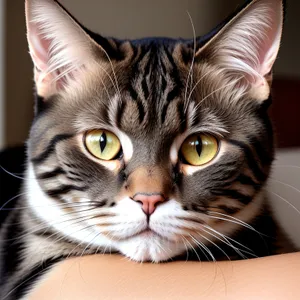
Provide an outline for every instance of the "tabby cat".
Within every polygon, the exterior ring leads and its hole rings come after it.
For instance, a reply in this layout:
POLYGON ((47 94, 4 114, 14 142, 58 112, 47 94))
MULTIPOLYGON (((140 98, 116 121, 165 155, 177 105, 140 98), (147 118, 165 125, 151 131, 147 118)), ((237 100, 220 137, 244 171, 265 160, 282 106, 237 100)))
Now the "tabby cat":
POLYGON ((27 170, 23 188, 26 194, 18 200, 16 208, 12 210, 1 231, 1 299, 22 299, 50 266, 67 257, 97 253, 118 252, 133 260, 158 262, 177 259, 216 260, 258 257, 290 251, 292 247, 273 218, 264 192, 274 155, 272 128, 267 111, 271 101, 270 92, 273 65, 279 49, 283 22, 283 4, 281 0, 250 0, 232 16, 206 36, 192 39, 149 38, 136 40, 121 40, 103 37, 90 31, 78 23, 59 3, 53 0, 26 0, 26 13, 29 49, 35 67, 34 72, 36 91, 35 117, 27 144, 27 170))

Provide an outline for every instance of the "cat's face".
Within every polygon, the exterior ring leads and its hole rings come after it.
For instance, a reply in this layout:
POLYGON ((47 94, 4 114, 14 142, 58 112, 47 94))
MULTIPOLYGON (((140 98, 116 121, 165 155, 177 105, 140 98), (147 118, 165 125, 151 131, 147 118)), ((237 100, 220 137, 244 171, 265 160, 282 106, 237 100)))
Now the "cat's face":
POLYGON ((52 0, 27 0, 28 35, 31 54, 36 67, 35 76, 39 98, 36 116, 28 144, 29 164, 28 199, 35 213, 49 224, 54 231, 73 240, 85 248, 91 247, 100 251, 116 250, 135 260, 163 261, 180 254, 193 247, 205 247, 219 241, 224 241, 259 212, 263 200, 262 189, 268 175, 273 156, 272 132, 266 112, 265 101, 269 96, 269 74, 278 50, 282 23, 282 3, 278 0, 258 0, 247 6, 211 40, 198 40, 194 54, 194 42, 159 39, 121 42, 88 35, 52 0))

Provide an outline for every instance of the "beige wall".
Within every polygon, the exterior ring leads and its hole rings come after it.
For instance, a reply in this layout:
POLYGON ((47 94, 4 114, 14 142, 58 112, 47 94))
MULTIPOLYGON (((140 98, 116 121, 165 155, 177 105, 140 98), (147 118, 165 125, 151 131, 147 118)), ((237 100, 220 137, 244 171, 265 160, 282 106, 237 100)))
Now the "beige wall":
MULTIPOLYGON (((190 12, 198 35, 203 34, 213 27, 243 0, 131 0, 124 1, 115 0, 60 0, 82 23, 94 30, 106 35, 133 38, 145 36, 151 36, 192 37, 192 29, 186 11, 190 12)), ((5 145, 13 145, 25 141, 32 117, 33 105, 32 93, 33 89, 32 74, 32 66, 28 53, 25 35, 24 10, 24 0, 6 0, 6 27, 7 31, 5 47, 6 53, 5 81, 6 91, 6 108, 5 112, 6 118, 5 145)), ((300 37, 298 33, 300 25, 299 15, 300 11, 300 1, 289 0, 289 12, 280 58, 276 64, 276 70, 278 75, 300 76, 300 62, 298 58, 300 51, 300 37)))
POLYGON ((21 0, 6 0, 6 32, 5 55, 5 92, 6 96, 5 111, 6 118, 5 123, 5 139, 6 145, 13 145, 25 141, 33 114, 32 93, 33 89, 31 60, 28 54, 25 26, 24 11, 24 2, 21 0))
MULTIPOLYGON (((5 75, 4 68, 4 51, 3 47, 1 48, 0 49, 0 149, 4 147, 4 137, 5 117, 5 102, 4 79, 5 75)), ((5 13, 4 1, 0 0, 0 45, 4 44, 5 35, 4 37, 5 32, 5 28, 4 26, 5 22, 4 18, 5 16, 4 11, 5 13)))
POLYGON ((190 21, 188 17, 187 11, 191 14, 197 34, 201 35, 208 31, 214 26, 234 7, 242 1, 238 0, 150 0, 130 0, 124 1, 116 0, 102 1, 86 0, 84 1, 86 9, 83 9, 83 0, 60 0, 80 21, 85 23, 88 27, 105 35, 109 35, 124 38, 134 38, 146 36, 192 37, 192 29, 190 21))

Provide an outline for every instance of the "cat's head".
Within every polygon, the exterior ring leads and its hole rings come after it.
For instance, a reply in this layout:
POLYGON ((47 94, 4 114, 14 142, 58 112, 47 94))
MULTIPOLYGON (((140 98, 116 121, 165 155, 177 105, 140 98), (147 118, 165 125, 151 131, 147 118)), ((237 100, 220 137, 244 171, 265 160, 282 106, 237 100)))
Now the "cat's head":
POLYGON ((205 37, 192 40, 155 39, 127 40, 106 39, 85 29, 54 0, 26 0, 26 10, 29 48, 35 67, 35 79, 37 94, 36 114, 28 143, 28 200, 36 214, 54 230, 87 248, 117 250, 135 260, 143 261, 147 260, 160 261, 176 256, 193 247, 206 247, 233 234, 258 214, 263 202, 263 189, 273 158, 273 144, 272 129, 266 112, 269 100, 272 67, 279 49, 283 18, 283 5, 281 0, 259 0, 249 2, 232 18, 205 37))

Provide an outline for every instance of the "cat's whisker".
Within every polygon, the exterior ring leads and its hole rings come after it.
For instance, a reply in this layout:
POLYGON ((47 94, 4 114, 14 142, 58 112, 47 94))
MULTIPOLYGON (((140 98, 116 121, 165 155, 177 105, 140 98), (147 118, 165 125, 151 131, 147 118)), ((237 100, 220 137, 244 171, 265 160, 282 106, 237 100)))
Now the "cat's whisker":
POLYGON ((224 250, 211 240, 200 233, 198 234, 202 237, 200 238, 204 238, 204 239, 212 244, 218 249, 226 256, 229 261, 231 260, 230 258, 224 250))
POLYGON ((3 171, 9 175, 13 176, 12 177, 26 181, 27 179, 27 181, 31 179, 32 179, 34 178, 29 178, 21 176, 19 176, 23 174, 16 174, 11 172, 7 170, 2 166, 0 164, 0 167, 3 171))
MULTIPOLYGON (((202 230, 202 231, 210 235, 216 239, 220 241, 230 247, 239 255, 243 258, 244 258, 243 254, 239 251, 241 249, 239 249, 233 245, 220 233, 214 230, 212 230, 215 233, 221 236, 221 238, 212 233, 207 231, 203 229, 202 230)), ((206 228, 211 230, 212 229, 210 227, 206 227, 206 228)))
POLYGON ((300 215, 300 210, 294 205, 287 200, 283 197, 276 193, 272 191, 267 191, 270 193, 271 193, 276 196, 287 204, 292 208, 300 215))
MULTIPOLYGON (((104 53, 108 60, 110 64, 112 72, 113 72, 113 74, 115 81, 115 88, 119 95, 119 96, 121 100, 121 93, 120 91, 118 82, 116 74, 114 68, 113 64, 107 52, 103 47, 99 45, 99 46, 104 53)), ((98 66, 101 68, 102 68, 102 67, 99 62, 98 66)))
MULTIPOLYGON (((88 211, 94 210, 94 208, 88 208, 90 209, 86 209, 75 211, 70 212, 63 214, 61 214, 61 217, 64 217, 78 214, 88 211)), ((14 223, 10 223, 10 225, 21 225, 25 223, 22 222, 12 222, 14 223)), ((30 220, 35 221, 40 221, 41 219, 37 217, 35 218, 31 217, 30 220)))
POLYGON ((199 245, 197 246, 201 246, 208 254, 211 258, 213 262, 216 262, 216 260, 213 254, 212 253, 205 244, 195 238, 190 234, 189 234, 192 239, 199 245))
MULTIPOLYGON (((161 246, 159 242, 155 241, 155 245, 159 248, 164 252, 167 254, 168 258, 169 261, 169 258, 172 262, 173 261, 172 257, 169 255, 170 251, 170 250, 169 248, 169 253, 162 245, 161 246)), ((154 259, 152 262, 155 263, 154 259)))
POLYGON ((279 167, 284 168, 293 168, 300 169, 300 166, 290 165, 283 165, 275 164, 274 166, 275 168, 279 167))
POLYGON ((0 208, 0 212, 3 210, 7 210, 3 208, 12 201, 21 196, 26 195, 26 193, 21 193, 11 198, 4 203, 0 208))
POLYGON ((191 16, 189 12, 187 11, 188 16, 192 27, 193 35, 193 55, 191 65, 189 69, 188 75, 187 77, 185 90, 184 99, 185 104, 184 105, 184 111, 186 114, 187 109, 189 104, 187 100, 188 87, 191 86, 192 86, 193 80, 193 71, 194 63, 196 52, 196 33, 193 21, 191 16))
POLYGON ((206 76, 210 75, 213 71, 214 70, 210 70, 208 71, 203 75, 200 77, 191 90, 188 96, 188 98, 186 102, 189 103, 190 101, 190 99, 194 91, 200 83, 206 76))
MULTIPOLYGON (((93 208, 97 208, 97 203, 93 203, 86 201, 86 203, 82 202, 80 203, 82 204, 76 203, 66 203, 50 205, 49 204, 34 206, 28 206, 12 207, 4 208, 0 209, 1 212, 1 210, 5 211, 24 210, 29 209, 33 207, 38 208, 50 208, 54 207, 63 208, 68 208, 87 207, 92 206, 93 208)), ((16 198, 23 195, 26 195, 26 193, 22 194, 20 194, 13 197, 16 198)), ((11 202, 14 199, 10 199, 11 202)))
MULTIPOLYGON (((80 216, 77 218, 71 219, 70 221, 77 220, 79 219, 79 221, 71 224, 67 224, 67 225, 64 229, 70 226, 74 226, 73 225, 82 223, 86 221, 88 221, 94 218, 98 217, 99 216, 94 217, 96 216, 80 216)), ((46 232, 49 228, 50 227, 46 228, 43 234, 47 233, 46 232)), ((50 226, 57 225, 59 224, 56 223, 54 224, 50 224, 50 226)), ((64 222, 58 223, 60 224, 64 223, 69 221, 69 220, 67 220, 64 222)), ((45 239, 47 239, 52 237, 52 235, 50 235, 50 236, 45 239)), ((92 228, 95 225, 91 225, 92 228)), ((87 209, 86 211, 88 211, 87 209)), ((69 217, 69 214, 68 215, 69 217)))
MULTIPOLYGON (((202 103, 211 96, 217 92, 221 90, 230 86, 235 85, 243 78, 241 77, 233 81, 228 84, 224 85, 219 88, 218 88, 207 95, 199 101, 199 102, 194 109, 197 110, 202 103)), ((188 100, 189 102, 189 99, 188 100)))
MULTIPOLYGON (((216 231, 216 233, 221 235, 223 237, 227 239, 225 240, 229 240, 234 243, 238 245, 243 248, 245 249, 241 249, 239 248, 240 251, 245 251, 246 248, 246 251, 250 251, 248 252, 254 254, 252 249, 249 248, 242 244, 230 237, 224 234, 219 233, 221 232, 216 231)), ((211 230, 213 229, 209 226, 207 226, 207 229, 211 230)))
POLYGON ((188 239, 183 236, 182 236, 186 241, 189 245, 192 250, 193 250, 199 261, 200 262, 201 262, 201 258, 200 257, 193 245, 192 245, 188 239))
POLYGON ((82 257, 85 253, 86 251, 95 239, 99 237, 101 234, 101 232, 100 232, 96 234, 86 246, 83 250, 80 256, 82 257))
MULTIPOLYGON (((83 250, 79 256, 82 257, 84 254, 85 256, 85 253, 88 248, 96 238, 100 235, 102 234, 100 233, 99 233, 95 235, 86 246, 83 250)), ((80 265, 80 260, 78 266, 78 267, 80 275, 83 281, 83 278, 80 265)))
POLYGON ((188 261, 189 255, 189 251, 185 241, 182 235, 180 235, 181 238, 184 245, 186 249, 186 263, 188 261))
MULTIPOLYGON (((80 224, 80 223, 85 220, 80 218, 85 218, 83 217, 80 217, 69 220, 66 220, 45 225, 44 224, 35 226, 31 229, 27 231, 23 234, 11 239, 4 239, 0 241, 5 242, 13 242, 12 245, 16 242, 23 238, 32 235, 30 234, 35 234, 39 232, 40 231, 45 230, 44 233, 52 226, 55 225, 59 225, 68 221, 73 221, 79 219, 79 221, 73 223, 70 225, 80 224)), ((57 234, 60 234, 60 232, 57 232, 57 234)), ((67 228, 69 226, 68 224, 67 228)), ((87 220, 89 219, 88 217, 87 220)))
MULTIPOLYGON (((82 241, 80 242, 79 242, 74 246, 76 247, 73 247, 71 251, 70 250, 68 256, 67 254, 67 259, 71 257, 73 255, 76 253, 73 254, 73 252, 77 249, 83 244, 86 242, 82 241)), ((91 232, 87 235, 89 236, 93 233, 95 232, 91 232)), ((88 244, 89 246, 89 243, 88 244)))
MULTIPOLYGON (((206 226, 204 227, 213 232, 213 233, 212 233, 203 229, 204 232, 210 235, 219 240, 225 244, 230 247, 240 256, 244 259, 248 259, 247 258, 242 252, 243 252, 252 256, 257 257, 253 252, 252 250, 248 248, 249 250, 249 251, 239 248, 235 246, 231 243, 230 242, 227 236, 215 230, 209 226, 206 226), (216 234, 213 234, 214 232, 216 234), (217 236, 218 235, 220 236, 217 236)), ((247 248, 247 247, 239 243, 243 248, 247 248)), ((237 242, 232 239, 231 240, 235 242, 237 242)))
MULTIPOLYGON (((233 223, 234 220, 234 223, 238 224, 247 228, 259 234, 259 235, 263 235, 265 234, 261 233, 258 231, 253 227, 247 223, 237 218, 230 215, 229 215, 222 213, 214 211, 208 211, 209 214, 208 217, 214 217, 213 214, 222 216, 223 217, 229 218, 233 223)), ((230 220, 224 219, 225 221, 229 221, 230 220)))
POLYGON ((205 250, 200 242, 190 234, 189 235, 196 244, 205 257, 208 262, 209 260, 209 258, 206 253, 205 250))
MULTIPOLYGON (((90 225, 79 229, 73 232, 72 234, 75 234, 82 231, 90 228, 94 228, 94 225, 90 225)), ((71 256, 72 252, 74 252, 77 248, 86 243, 85 241, 81 241, 80 243, 76 245, 76 247, 72 249, 69 253, 68 258, 71 256)), ((87 246, 90 246, 92 241, 97 237, 102 234, 102 232, 98 232, 94 238, 89 242, 88 241, 87 246)), ((55 244, 56 243, 62 240, 65 237, 62 237, 56 240, 55 239, 55 244)), ((92 234, 96 234, 94 233, 96 232, 93 231, 89 232, 88 236, 90 236, 92 234)), ((85 250, 87 249, 86 247, 85 250)))
MULTIPOLYGON (((205 247, 206 251, 210 251, 208 253, 212 258, 212 262, 214 263, 215 267, 215 272, 213 280, 211 284, 207 289, 207 290, 211 290, 210 289, 215 281, 217 277, 217 267, 221 273, 224 280, 225 286, 226 284, 226 282, 224 274, 217 261, 210 250, 200 241, 196 239, 195 240, 199 243, 199 247, 201 250, 200 246, 203 247, 205 247)), ((225 251, 224 251, 209 239, 200 234, 199 235, 203 238, 204 238, 209 242, 213 244, 218 247, 220 251, 222 251, 229 260, 230 261, 231 261, 229 257, 226 253, 225 251)), ((208 257, 207 260, 209 261, 208 257)))
POLYGON ((209 216, 211 218, 224 221, 236 224, 242 226, 255 232, 258 234, 265 244, 266 244, 265 240, 263 236, 268 237, 270 237, 254 229, 244 225, 245 224, 240 223, 240 222, 224 218, 225 217, 209 216))
MULTIPOLYGON (((84 221, 90 220, 94 218, 105 217, 107 217, 107 214, 102 215, 97 214, 96 216, 79 216, 75 218, 64 220, 57 222, 50 222, 45 226, 44 224, 40 224, 30 229, 34 229, 35 230, 31 230, 22 235, 16 236, 18 237, 11 239, 6 239, 1 241, 15 241, 18 239, 22 238, 40 231, 45 230, 45 232, 51 227, 56 225, 60 225, 66 222, 71 222, 75 220, 79 220, 74 223, 68 224, 67 227, 80 223, 84 221)), ((67 214, 63 214, 62 217, 68 216, 72 213, 65 213, 67 214)))
POLYGON ((298 192, 299 194, 300 192, 300 190, 293 186, 284 182, 280 181, 276 179, 270 178, 270 180, 281 184, 285 186, 289 187, 294 190, 298 192))

